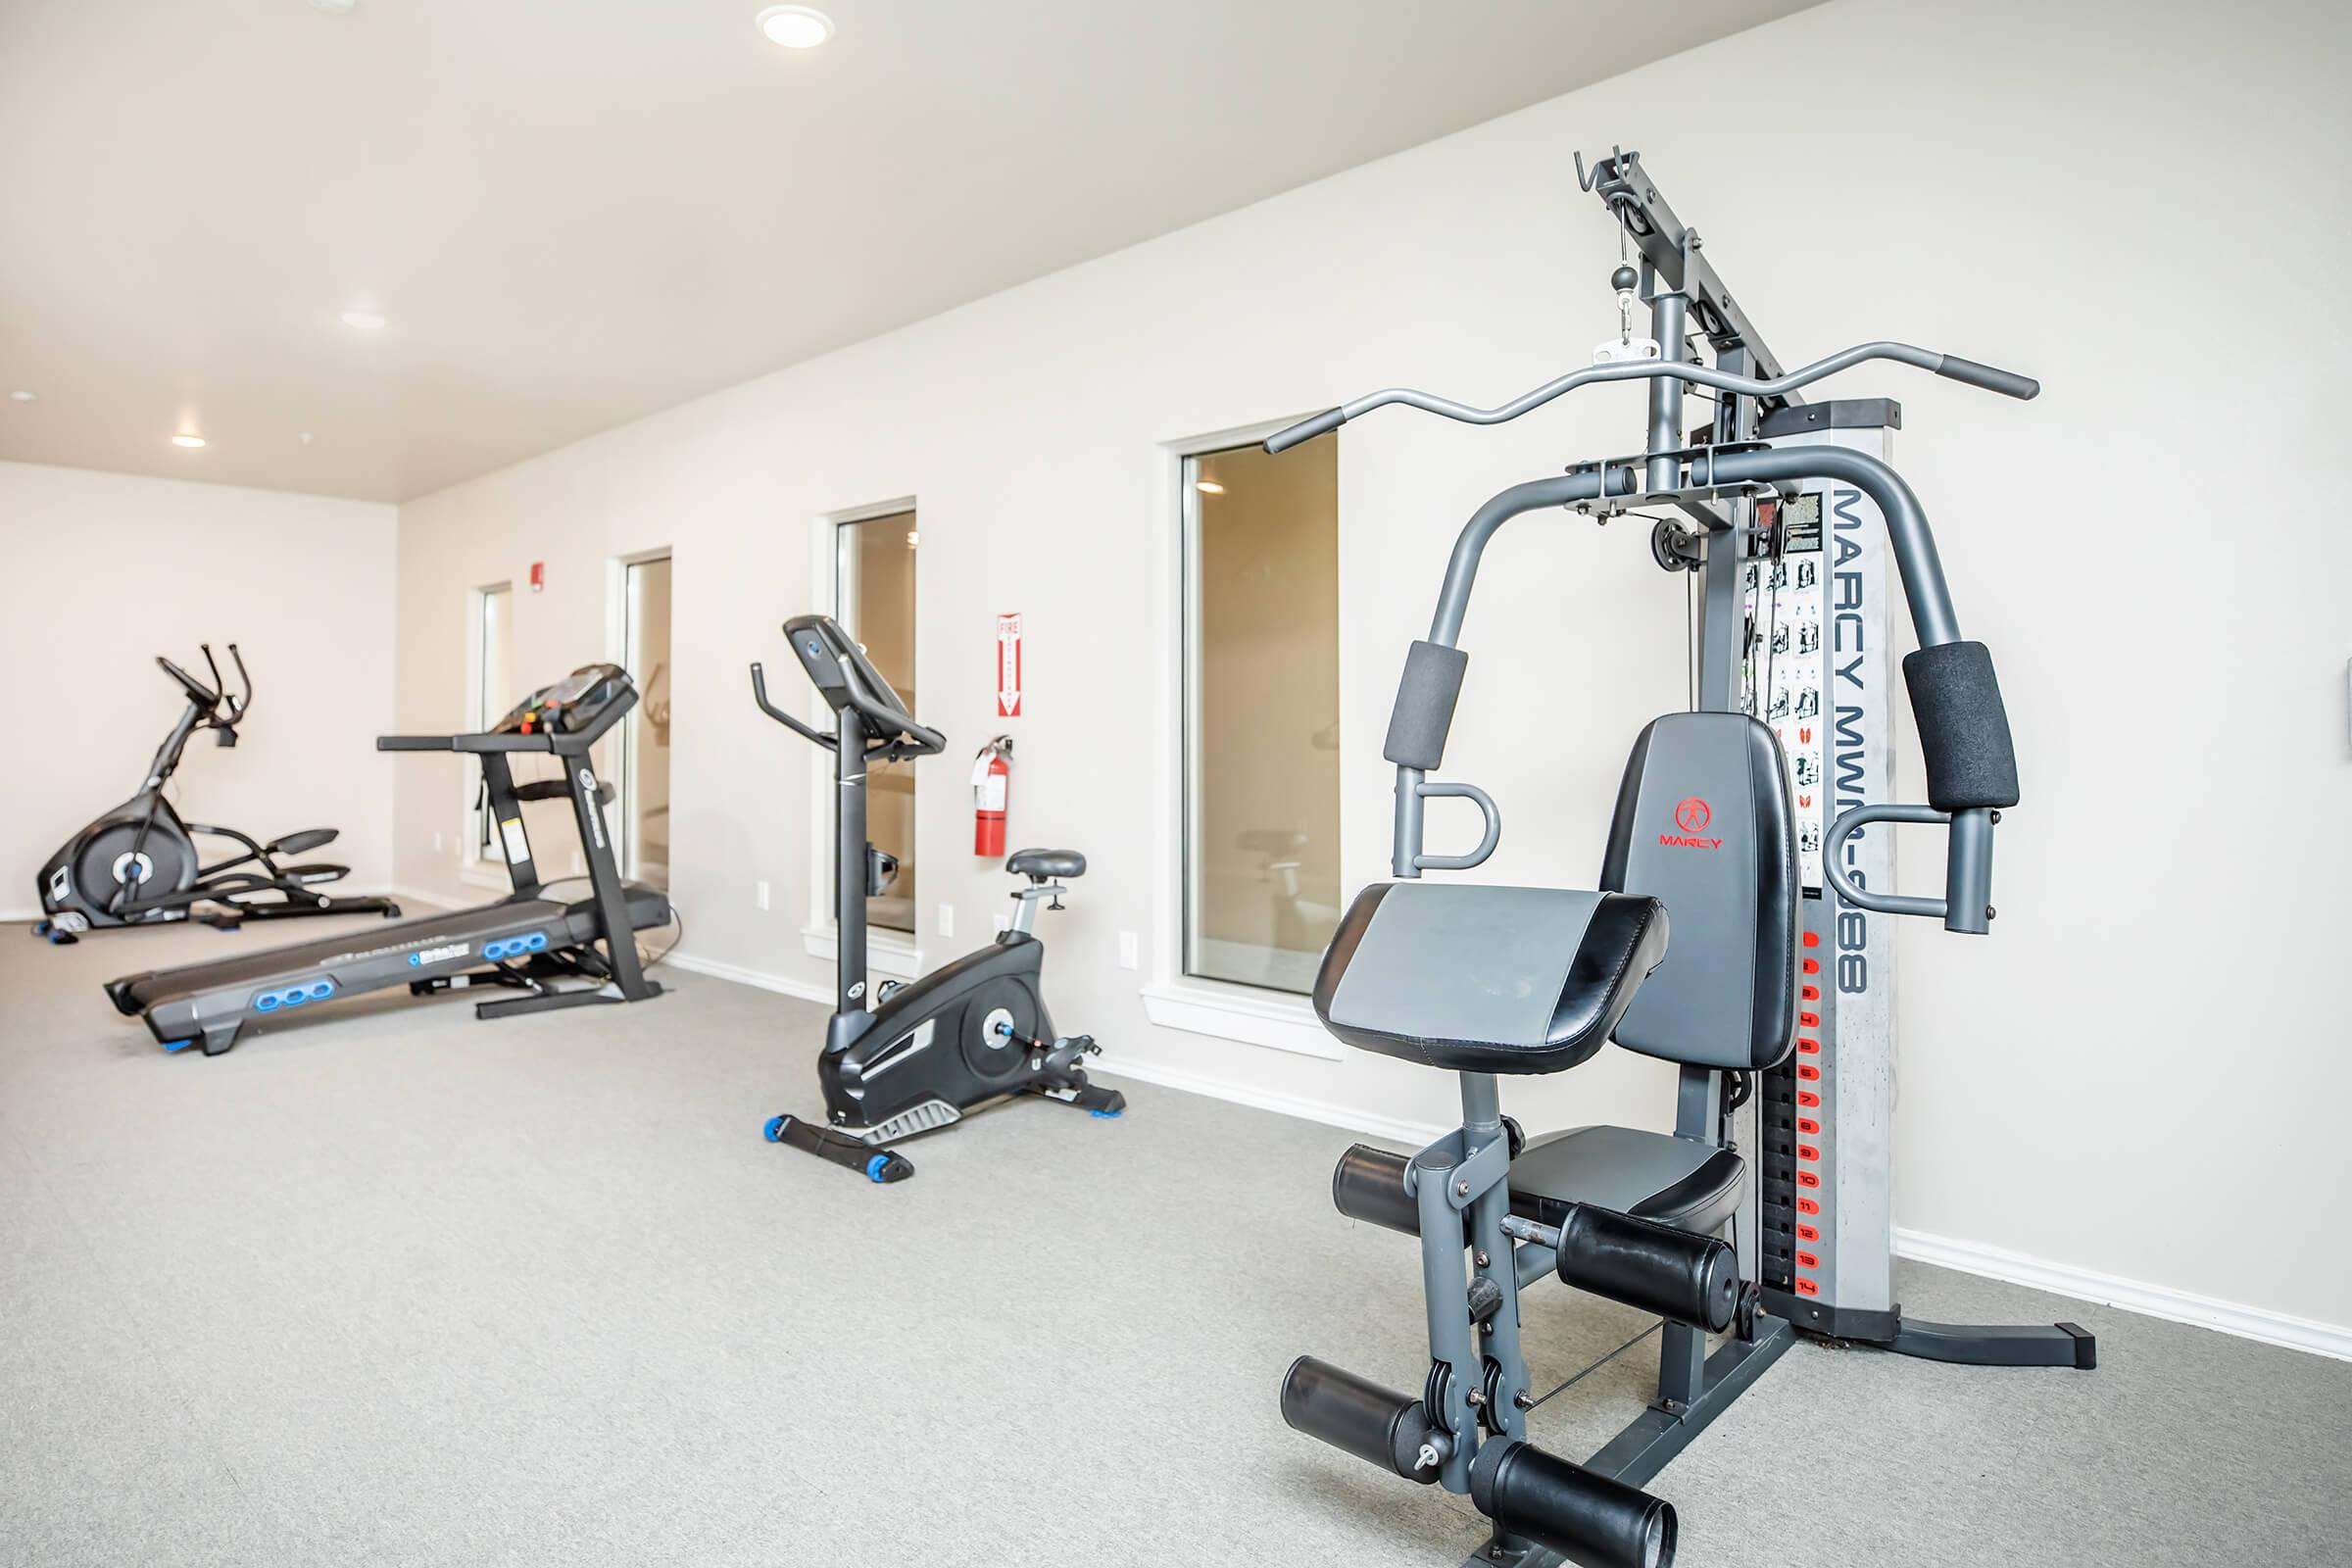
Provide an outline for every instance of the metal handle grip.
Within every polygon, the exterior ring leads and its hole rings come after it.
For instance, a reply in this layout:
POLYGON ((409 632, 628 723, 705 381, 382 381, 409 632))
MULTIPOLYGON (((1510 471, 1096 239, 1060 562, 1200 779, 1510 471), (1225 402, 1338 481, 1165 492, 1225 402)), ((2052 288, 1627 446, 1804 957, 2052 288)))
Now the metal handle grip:
POLYGON ((1489 858, 1498 845, 1500 827, 1498 809, 1490 796, 1477 786, 1465 783, 1421 781, 1415 788, 1420 797, 1451 797, 1471 800, 1478 806, 1485 819, 1484 835, 1476 850, 1465 856, 1414 855, 1415 869, 1460 870, 1474 868, 1489 858))
POLYGON ((1296 446, 1336 429, 1350 416, 1344 408, 1334 408, 1279 431, 1264 442, 1263 449, 1268 455, 1277 455, 1296 446))
POLYGON ((2037 396, 2041 386, 2034 379, 1957 356, 1944 355, 1936 374, 2019 400, 2030 400, 2037 396))
POLYGON ((1830 826, 1822 848, 1824 875, 1842 901, 1856 907, 1888 914, 1922 916, 1940 920, 1947 930, 1969 934, 1985 934, 1992 913, 1984 896, 1989 886, 1992 813, 1981 808, 1950 814, 1924 805, 1889 804, 1858 806, 1840 814, 1830 826), (1874 822, 1946 824, 1951 832, 1947 860, 1945 899, 1867 892, 1852 883, 1840 866, 1844 843, 1855 831, 1874 822))

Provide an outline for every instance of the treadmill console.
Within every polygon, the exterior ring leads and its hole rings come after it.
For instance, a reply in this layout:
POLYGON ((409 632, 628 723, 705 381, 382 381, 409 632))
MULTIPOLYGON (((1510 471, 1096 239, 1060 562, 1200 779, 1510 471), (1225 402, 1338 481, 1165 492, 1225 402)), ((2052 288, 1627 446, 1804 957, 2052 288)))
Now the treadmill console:
POLYGON ((616 663, 601 662, 580 667, 563 679, 534 691, 486 732, 490 733, 567 734, 597 729, 604 715, 625 708, 635 692, 630 675, 616 663))

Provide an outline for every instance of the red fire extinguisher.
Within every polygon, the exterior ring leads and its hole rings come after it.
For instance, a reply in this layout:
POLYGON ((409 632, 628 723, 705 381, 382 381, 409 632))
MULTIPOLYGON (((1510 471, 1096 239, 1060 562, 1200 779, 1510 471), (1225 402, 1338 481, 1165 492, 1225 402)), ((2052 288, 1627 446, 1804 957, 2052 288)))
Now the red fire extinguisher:
POLYGON ((975 810, 975 857, 1000 858, 1005 854, 1005 821, 1009 799, 1009 775, 1013 742, 1010 736, 998 735, 976 754, 972 777, 975 810))

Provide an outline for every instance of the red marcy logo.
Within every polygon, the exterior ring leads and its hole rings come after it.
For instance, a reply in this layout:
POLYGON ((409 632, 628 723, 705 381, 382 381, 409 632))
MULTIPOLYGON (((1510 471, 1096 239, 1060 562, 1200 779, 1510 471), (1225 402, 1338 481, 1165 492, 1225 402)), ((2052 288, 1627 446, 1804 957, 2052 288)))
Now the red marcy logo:
POLYGON ((1661 833, 1658 838, 1661 846, 1719 851, 1724 840, 1719 836, 1705 836, 1705 830, 1711 823, 1711 808, 1702 798, 1690 797, 1683 800, 1675 808, 1675 821, 1681 833, 1661 833))

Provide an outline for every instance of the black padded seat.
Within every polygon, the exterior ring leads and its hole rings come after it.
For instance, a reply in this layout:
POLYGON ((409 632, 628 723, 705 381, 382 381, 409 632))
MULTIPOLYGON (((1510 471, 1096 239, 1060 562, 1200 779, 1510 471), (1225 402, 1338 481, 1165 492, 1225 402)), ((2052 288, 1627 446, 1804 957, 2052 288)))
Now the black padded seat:
POLYGON ((1046 879, 1081 877, 1087 865, 1086 857, 1079 852, 1063 849, 1027 849, 1013 854, 1005 862, 1005 869, 1014 874, 1046 879))
POLYGON ((1667 911, 1655 899, 1628 894, 1412 882, 1378 883, 1357 895, 1324 955, 1311 995, 1317 1014, 1335 1037, 1365 1050, 1450 1070, 1524 1074, 1556 1072, 1578 1065, 1605 1044, 1645 978, 1666 956, 1667 911))
POLYGON ((1722 1226, 1740 1204, 1745 1170, 1740 1155, 1720 1146, 1641 1130, 1602 1125, 1558 1132, 1529 1145, 1511 1163, 1509 1179, 1513 1212, 1546 1224, 1559 1225, 1569 1204, 1592 1204, 1696 1233, 1711 1234, 1722 1226))

